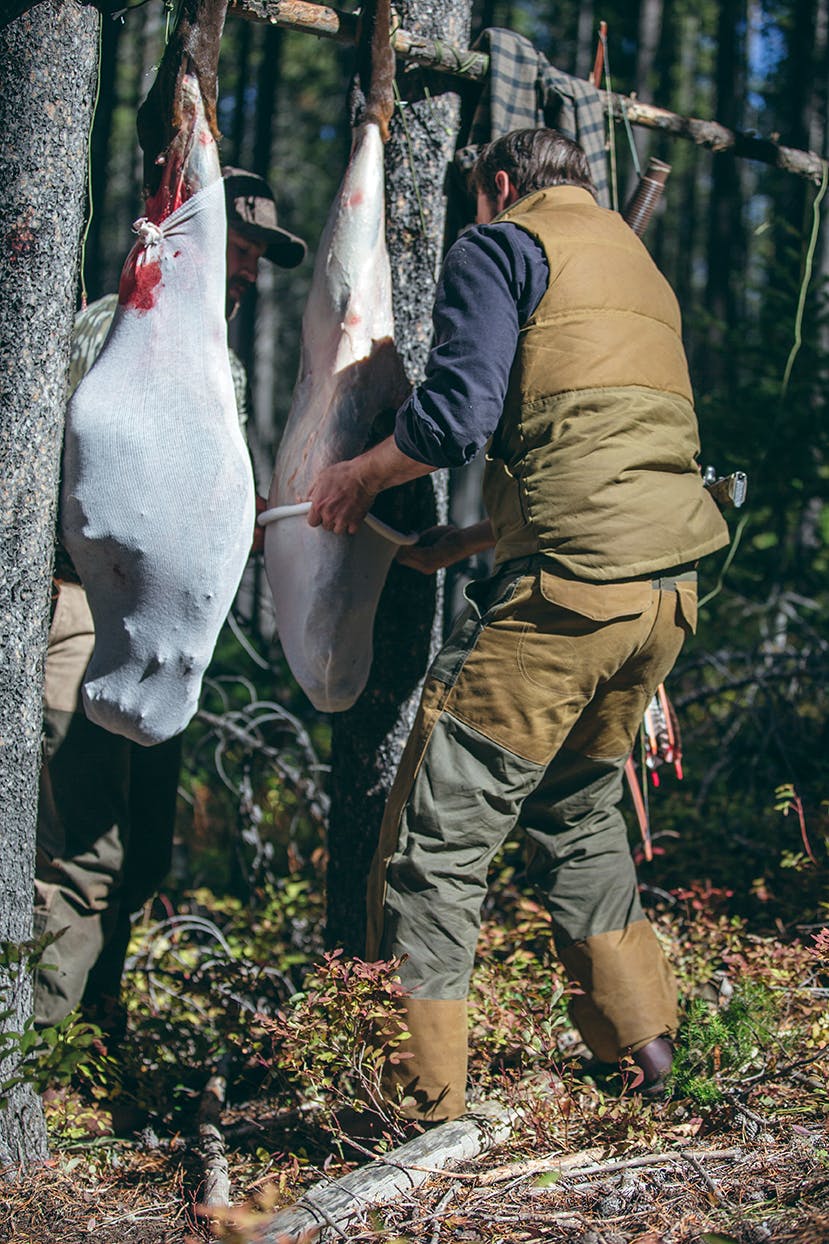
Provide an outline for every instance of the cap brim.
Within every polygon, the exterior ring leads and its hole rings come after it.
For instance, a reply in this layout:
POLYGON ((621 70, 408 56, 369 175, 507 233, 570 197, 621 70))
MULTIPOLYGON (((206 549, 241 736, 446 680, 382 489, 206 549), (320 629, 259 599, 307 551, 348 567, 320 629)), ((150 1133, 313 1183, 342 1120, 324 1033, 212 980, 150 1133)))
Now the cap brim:
POLYGON ((293 268, 299 265, 307 254, 307 246, 303 240, 281 228, 269 228, 234 220, 228 226, 243 236, 264 244, 266 248, 263 258, 283 268, 293 268))

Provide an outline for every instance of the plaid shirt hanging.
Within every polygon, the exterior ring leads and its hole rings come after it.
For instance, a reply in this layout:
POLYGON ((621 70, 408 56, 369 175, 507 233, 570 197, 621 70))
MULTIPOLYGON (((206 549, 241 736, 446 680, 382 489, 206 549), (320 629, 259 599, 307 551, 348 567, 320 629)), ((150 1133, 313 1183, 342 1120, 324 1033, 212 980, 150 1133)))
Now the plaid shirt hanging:
POLYGON ((470 128, 467 145, 456 154, 456 163, 465 170, 471 167, 479 146, 515 129, 548 126, 557 128, 568 138, 579 143, 587 157, 600 204, 609 207, 609 189, 605 143, 605 113, 599 92, 588 81, 573 77, 554 67, 525 37, 508 30, 493 28, 483 31, 473 48, 490 56, 490 71, 483 85, 470 128))

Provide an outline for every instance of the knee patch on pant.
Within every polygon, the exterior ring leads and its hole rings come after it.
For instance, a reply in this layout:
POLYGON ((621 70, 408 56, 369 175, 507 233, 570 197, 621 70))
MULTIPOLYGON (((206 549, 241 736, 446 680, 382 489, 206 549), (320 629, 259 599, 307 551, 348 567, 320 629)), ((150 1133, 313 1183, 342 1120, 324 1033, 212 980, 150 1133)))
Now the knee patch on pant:
POLYGON ((467 1007, 465 1000, 443 1000, 408 998, 406 1002, 407 1026, 410 1036, 399 1048, 399 1052, 410 1056, 397 1063, 385 1065, 383 1079, 383 1091, 387 1098, 396 1105, 403 1116, 423 1122, 441 1122, 456 1118, 464 1113, 468 1050, 467 1007))
POLYGON ((649 922, 641 919, 622 930, 599 934, 564 948, 559 954, 570 976, 580 984, 585 993, 572 998, 571 1015, 587 1045, 600 1060, 614 1063, 625 1050, 639 1047, 655 1037, 675 1032, 677 1024, 676 983, 649 922))

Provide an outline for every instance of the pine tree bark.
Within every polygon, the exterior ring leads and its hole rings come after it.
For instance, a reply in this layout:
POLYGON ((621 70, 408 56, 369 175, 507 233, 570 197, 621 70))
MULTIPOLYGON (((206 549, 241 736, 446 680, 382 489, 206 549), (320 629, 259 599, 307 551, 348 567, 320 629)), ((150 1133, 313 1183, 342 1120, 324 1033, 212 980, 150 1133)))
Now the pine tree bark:
MULTIPOLYGON (((334 718, 332 750, 332 800, 329 835, 327 940, 352 954, 363 955, 365 932, 365 886, 387 795, 414 718, 421 681, 439 636, 439 593, 434 580, 393 564, 379 607, 375 625, 374 663, 368 686, 353 709, 334 718)), ((422 379, 431 338, 431 306, 444 244, 446 170, 454 149, 460 114, 459 100, 447 80, 416 70, 397 73, 403 106, 396 111, 386 155, 387 235, 393 271, 396 340, 410 381, 422 379)), ((402 26, 418 34, 468 46, 471 0, 403 0, 394 6, 402 26)), ((383 517, 400 529, 423 530, 445 513, 445 484, 432 476, 388 495, 383 517)))
MULTIPOLYGON (((74 306, 86 182, 88 137, 95 88, 98 14, 94 9, 63 0, 43 0, 0 31, 0 132, 5 137, 0 156, 0 335, 0 632, 0 941, 18 944, 31 937, 38 771, 40 756, 43 660, 49 616, 50 578, 70 333, 74 306)), ((13 1088, 0 1115, 0 1167, 12 1172, 46 1155, 46 1138, 40 1102, 28 1085, 13 1088)), ((7 990, 8 980, 0 980, 0 992, 11 995, 11 1015, 1 1022, 5 1029, 19 1031, 31 1011, 31 981, 25 973, 17 988, 7 990)), ((0 1066, 0 1082, 13 1074, 15 1059, 10 1055, 0 1066)))

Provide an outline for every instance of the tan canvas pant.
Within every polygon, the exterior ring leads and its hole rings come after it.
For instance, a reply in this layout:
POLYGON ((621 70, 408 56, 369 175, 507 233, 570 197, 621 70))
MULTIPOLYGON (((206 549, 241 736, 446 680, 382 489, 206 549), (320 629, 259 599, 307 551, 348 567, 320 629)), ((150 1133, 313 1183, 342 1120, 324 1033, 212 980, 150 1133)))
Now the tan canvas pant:
POLYGON ((387 1072, 389 1096, 408 1098, 404 1112, 418 1118, 453 1118, 464 1111, 467 1050, 466 1000, 489 864, 509 833, 518 824, 532 843, 532 876, 552 914, 558 951, 569 976, 582 988, 572 1007, 573 1019, 596 1056, 609 1062, 676 1028, 676 1001, 674 979, 640 906, 625 823, 619 810, 624 767, 648 701, 671 667, 696 619, 695 575, 595 585, 563 578, 527 559, 466 590, 470 604, 430 670, 417 718, 388 801, 368 890, 368 958, 405 957, 400 977, 408 992, 409 1057, 387 1072))

